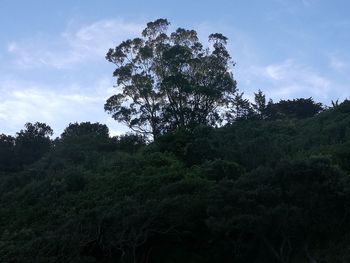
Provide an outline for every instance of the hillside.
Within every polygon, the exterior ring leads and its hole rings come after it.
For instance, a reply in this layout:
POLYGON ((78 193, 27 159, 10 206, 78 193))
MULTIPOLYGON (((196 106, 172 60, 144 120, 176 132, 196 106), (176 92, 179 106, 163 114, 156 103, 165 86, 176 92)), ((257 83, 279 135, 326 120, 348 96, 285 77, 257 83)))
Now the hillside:
POLYGON ((13 150, 10 137, 2 137, 0 168, 0 262, 209 262, 340 262, 350 262, 350 220, 350 101, 345 102, 309 118, 242 119, 220 128, 200 126, 191 131, 183 130, 168 133, 149 143, 139 136, 129 135, 110 138, 106 126, 92 123, 71 124, 59 138, 51 140, 44 136, 42 140, 30 141, 26 132, 22 130, 22 144, 17 143, 18 150, 13 150), (35 159, 33 149, 38 152, 35 159))

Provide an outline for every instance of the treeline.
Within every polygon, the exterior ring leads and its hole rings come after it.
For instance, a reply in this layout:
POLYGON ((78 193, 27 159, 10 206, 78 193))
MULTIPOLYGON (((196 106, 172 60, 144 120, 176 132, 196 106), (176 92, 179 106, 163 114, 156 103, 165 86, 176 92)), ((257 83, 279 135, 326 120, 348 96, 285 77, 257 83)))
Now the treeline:
POLYGON ((349 212, 350 192, 350 102, 346 101, 331 108, 321 110, 300 110, 300 103, 319 105, 308 98, 267 104, 278 114, 270 115, 265 110, 234 121, 221 128, 215 128, 205 125, 169 132, 150 142, 137 135, 110 137, 106 126, 98 123, 75 123, 68 126, 59 138, 51 140, 51 127, 41 123, 29 124, 14 137, 1 134, 0 211, 0 257, 2 262, 267 262, 350 262, 349 246, 350 236, 349 212))
MULTIPOLYGON (((145 134, 137 135, 126 135, 119 137, 109 138, 109 132, 107 126, 96 123, 92 124, 88 122, 79 124, 78 123, 70 124, 64 131, 60 137, 52 140, 53 131, 50 126, 44 123, 37 122, 37 123, 29 123, 25 124, 25 129, 17 132, 15 136, 0 134, 0 171, 17 171, 21 169, 26 165, 30 164, 38 160, 52 148, 63 143, 68 145, 72 138, 83 141, 88 145, 90 141, 89 137, 98 138, 108 147, 114 149, 111 145, 107 146, 109 143, 122 144, 126 147, 128 142, 132 148, 132 142, 128 140, 134 140, 139 143, 146 143, 147 138, 145 134)), ((325 109, 321 103, 315 103, 312 98, 304 99, 282 100, 275 104, 271 99, 267 104, 264 94, 260 90, 255 95, 255 103, 251 103, 247 99, 243 99, 242 94, 239 95, 235 108, 231 111, 236 113, 230 121, 234 122, 246 119, 258 119, 271 120, 291 118, 295 118, 300 119, 314 116, 325 109)))
MULTIPOLYGON (((107 126, 96 123, 85 122, 80 124, 76 123, 70 124, 64 131, 59 138, 52 140, 53 131, 51 127, 44 123, 37 122, 35 123, 25 123, 25 129, 18 132, 13 136, 4 134, 0 134, 0 172, 12 172, 21 171, 29 165, 37 161, 50 152, 55 151, 60 151, 60 149, 78 144, 81 151, 88 151, 92 147, 94 148, 98 144, 101 149, 105 148, 112 151, 117 147, 127 151, 135 151, 139 145, 145 145, 145 139, 140 136, 129 134, 109 138, 109 131, 107 126)), ((79 152, 76 152, 71 149, 66 149, 67 153, 72 155, 72 157, 79 159, 79 152)))
MULTIPOLYGON (((99 123, 92 124, 88 122, 79 124, 78 123, 70 124, 64 131, 60 137, 52 141, 50 137, 54 134, 52 128, 44 123, 37 122, 37 123, 29 123, 25 124, 25 129, 17 132, 15 136, 0 134, 0 171, 17 171, 21 169, 26 165, 30 164, 38 160, 52 148, 63 143, 69 144, 71 138, 78 139, 88 144, 90 139, 86 141, 89 137, 96 137, 103 141, 106 145, 112 141, 115 143, 124 143, 125 148, 127 140, 135 140, 139 143, 145 143, 147 139, 146 134, 136 135, 126 135, 119 137, 109 138, 108 126, 97 124, 99 123)), ((245 119, 256 119, 273 120, 291 118, 295 118, 299 119, 311 117, 326 109, 319 103, 315 103, 312 98, 304 99, 284 100, 274 103, 271 99, 266 103, 265 95, 260 90, 255 95, 255 104, 243 98, 243 93, 236 98, 237 102, 235 108, 231 110, 236 114, 230 119, 232 123, 238 121, 245 119)))

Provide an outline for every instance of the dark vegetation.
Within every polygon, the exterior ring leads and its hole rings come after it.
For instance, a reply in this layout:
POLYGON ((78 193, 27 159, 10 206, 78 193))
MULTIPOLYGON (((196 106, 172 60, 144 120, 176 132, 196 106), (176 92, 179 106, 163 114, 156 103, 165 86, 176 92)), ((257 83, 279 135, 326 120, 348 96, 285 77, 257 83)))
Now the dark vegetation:
POLYGON ((211 51, 204 49, 197 40, 195 32, 179 29, 171 35, 171 41, 163 31, 169 23, 162 19, 148 24, 144 32, 144 39, 128 40, 108 52, 107 58, 117 64, 116 76, 124 92, 109 99, 104 107, 117 120, 123 122, 139 133, 110 137, 107 126, 97 123, 74 123, 69 125, 58 139, 51 139, 52 129, 44 123, 27 124, 16 136, 0 135, 0 262, 163 262, 176 263, 205 262, 314 263, 331 262, 338 263, 350 262, 350 176, 350 101, 338 102, 328 109, 310 98, 266 102, 265 95, 260 91, 255 94, 255 103, 250 103, 238 90, 229 69, 229 56, 225 48, 226 38, 219 34, 210 35, 214 45, 211 51), (138 53, 125 60, 130 51, 138 53))

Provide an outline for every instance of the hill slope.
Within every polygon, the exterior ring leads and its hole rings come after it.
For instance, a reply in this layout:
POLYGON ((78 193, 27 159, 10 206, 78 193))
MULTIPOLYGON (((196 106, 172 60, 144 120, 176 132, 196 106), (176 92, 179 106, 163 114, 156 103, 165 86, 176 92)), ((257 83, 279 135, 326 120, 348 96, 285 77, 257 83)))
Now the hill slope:
POLYGON ((3 169, 0 175, 0 257, 3 262, 276 262, 350 262, 349 248, 350 234, 349 216, 350 188, 350 102, 345 102, 339 106, 307 119, 243 120, 219 129, 198 126, 193 132, 183 131, 162 136, 157 141, 147 145, 139 137, 127 136, 117 139, 108 137, 103 129, 95 133, 87 132, 91 126, 76 126, 70 131, 80 131, 63 134, 41 159, 20 169, 10 170, 3 169))

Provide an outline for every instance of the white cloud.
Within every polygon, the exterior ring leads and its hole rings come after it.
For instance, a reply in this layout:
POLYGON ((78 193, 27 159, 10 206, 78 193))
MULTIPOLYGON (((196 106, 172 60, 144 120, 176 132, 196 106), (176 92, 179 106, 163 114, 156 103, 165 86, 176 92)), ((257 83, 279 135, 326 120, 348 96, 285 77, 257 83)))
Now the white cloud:
POLYGON ((17 48, 17 44, 14 42, 13 42, 9 44, 7 50, 10 54, 11 53, 16 52, 17 48))
POLYGON ((260 66, 252 66, 243 71, 239 78, 240 79, 249 79, 249 82, 242 82, 245 89, 256 91, 258 89, 262 89, 267 95, 267 96, 277 100, 282 99, 288 99, 300 97, 312 97, 316 100, 326 102, 335 95, 343 96, 341 95, 342 89, 330 79, 322 75, 312 68, 308 66, 298 63, 294 60, 288 59, 282 62, 260 66), (255 87, 251 87, 253 84, 255 87))
POLYGON ((0 114, 1 132, 13 134, 21 129, 26 122, 34 122, 38 121, 47 123, 54 129, 55 135, 59 135, 70 122, 82 121, 99 122, 108 124, 111 136, 129 131, 126 127, 114 121, 103 109, 106 99, 118 91, 113 87, 114 82, 111 77, 112 73, 108 71, 104 73, 96 69, 104 68, 107 63, 104 58, 107 50, 125 39, 139 35, 144 25, 115 19, 111 20, 106 19, 86 25, 77 27, 74 21, 68 24, 67 29, 59 35, 45 35, 39 34, 29 39, 16 40, 9 43, 6 50, 9 55, 10 61, 15 67, 7 66, 7 71, 10 75, 5 73, 0 76, 0 114), (85 74, 89 74, 89 80, 92 76, 96 80, 91 83, 84 78, 85 74), (35 79, 30 73, 30 69, 35 69, 35 79), (73 69, 63 72, 58 72, 57 69, 73 69), (80 70, 84 64, 85 70, 80 70), (44 72, 51 74, 47 77, 44 72))
POLYGON ((286 65, 269 65, 265 67, 265 72, 267 77, 272 79, 275 80, 281 80, 284 78, 286 78, 286 65))
POLYGON ((58 136, 68 124, 70 122, 80 122, 85 121, 107 123, 110 128, 112 136, 127 131, 127 129, 113 121, 103 110, 103 105, 106 99, 113 94, 114 90, 111 89, 112 85, 111 81, 107 78, 103 78, 91 85, 94 87, 89 93, 83 93, 84 89, 75 84, 68 88, 56 87, 48 87, 40 84, 9 80, 0 81, 0 91, 2 95, 0 99, 0 114, 1 132, 11 134, 13 134, 21 129, 26 122, 34 122, 38 121, 48 123, 54 130, 58 136))
POLYGON ((303 6, 308 7, 312 7, 315 3, 316 0, 301 0, 301 1, 303 5, 303 6))
POLYGON ((348 62, 347 62, 340 58, 334 55, 331 55, 329 58, 329 67, 334 70, 341 72, 349 67, 348 62))
POLYGON ((103 59, 109 48, 114 46, 121 41, 139 34, 143 28, 143 24, 131 23, 120 20, 103 20, 75 29, 69 28, 57 37, 53 37, 46 39, 45 36, 39 35, 32 38, 18 41, 14 41, 8 44, 7 50, 13 57, 13 62, 22 68, 28 68, 51 67, 58 69, 64 68, 68 68, 77 63, 84 62, 90 59, 98 60, 103 59))
POLYGON ((279 97, 282 96, 294 97, 297 96, 310 96, 315 97, 319 99, 326 99, 331 91, 331 81, 317 73, 313 69, 306 66, 297 64, 295 61, 289 59, 279 64, 268 65, 264 69, 267 79, 270 79, 274 87, 271 95, 279 97))
MULTIPOLYGON (((270 63, 263 59, 265 51, 261 51, 249 34, 241 31, 233 27, 229 27, 220 24, 210 25, 203 23, 196 26, 199 30, 200 35, 205 37, 210 33, 217 31, 227 33, 230 38, 228 44, 228 48, 234 60, 238 62, 233 71, 234 76, 238 82, 238 88, 242 91, 244 91, 247 98, 253 97, 253 93, 260 89, 268 96, 275 100, 284 99, 290 99, 300 97, 313 97, 315 100, 327 103, 332 99, 337 98, 345 99, 344 88, 338 84, 335 78, 323 75, 315 68, 294 59, 286 59, 277 63, 270 63)), ((343 67, 345 62, 333 59, 333 66, 339 69, 343 67)), ((285 0, 275 0, 281 4, 289 5, 297 5, 285 0)), ((316 4, 315 0, 310 0, 302 4, 306 5, 316 4)), ((302 1, 297 2, 300 5, 302 1)))
MULTIPOLYGON (((58 136, 69 122, 82 121, 100 122, 108 124, 112 135, 119 134, 128 130, 122 125, 118 124, 102 109, 107 98, 116 92, 111 78, 99 75, 91 65, 99 67, 105 64, 104 56, 108 49, 121 41, 139 34, 145 24, 130 23, 120 20, 101 20, 86 26, 78 27, 70 25, 65 31, 54 37, 48 37, 38 36, 9 43, 7 47, 7 52, 12 55, 12 62, 21 68, 38 69, 39 74, 46 68, 52 69, 51 73, 56 73, 58 69, 74 68, 74 71, 65 71, 69 76, 65 81, 67 85, 49 83, 44 81, 39 83, 21 80, 21 75, 17 74, 16 79, 0 79, 0 114, 1 132, 12 134, 22 128, 24 123, 39 121, 48 123, 55 131, 58 136), (92 74, 97 81, 86 86, 84 84, 84 74, 92 74), (83 65, 87 67, 82 73, 75 70, 83 65)), ((198 30, 200 36, 204 42, 210 33, 221 32, 230 36, 229 47, 230 53, 239 64, 232 70, 241 90, 247 92, 247 97, 252 97, 252 92, 260 89, 275 100, 311 96, 318 101, 328 102, 332 99, 343 98, 350 95, 346 88, 338 86, 334 78, 330 79, 322 75, 313 68, 290 58, 275 64, 264 61, 259 48, 249 34, 223 24, 210 25, 203 23, 195 26, 198 30)), ((333 56, 329 61, 329 67, 335 70, 343 71, 348 65, 338 57, 333 56)), ((13 72, 21 73, 26 71, 17 70, 13 72)), ((111 75, 111 71, 106 74, 111 75)))
POLYGON ((140 34, 144 26, 143 24, 139 24, 126 22, 121 20, 102 20, 86 26, 84 26, 75 31, 68 31, 62 34, 62 37, 64 37, 72 48, 74 50, 87 56, 98 56, 103 58, 105 54, 109 48, 115 46, 119 42, 123 40, 140 34))
POLYGON ((316 5, 317 0, 273 0, 277 3, 283 6, 288 9, 288 10, 292 12, 296 11, 297 8, 301 6, 306 7, 312 7, 315 3, 316 5))

